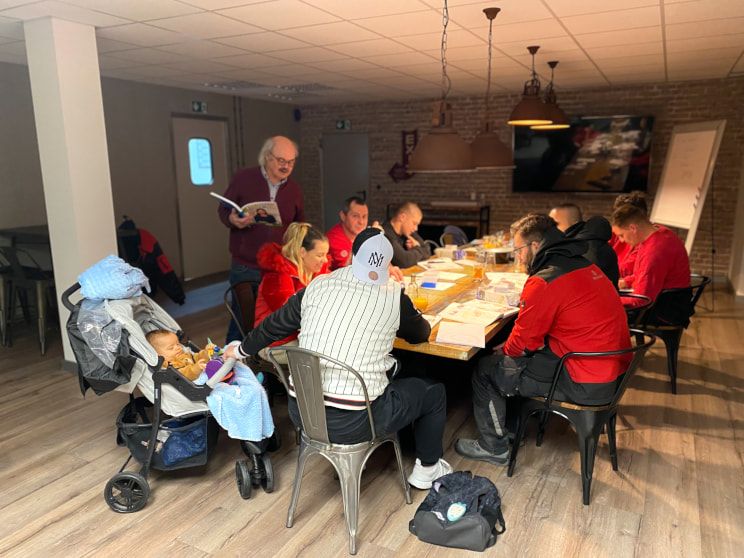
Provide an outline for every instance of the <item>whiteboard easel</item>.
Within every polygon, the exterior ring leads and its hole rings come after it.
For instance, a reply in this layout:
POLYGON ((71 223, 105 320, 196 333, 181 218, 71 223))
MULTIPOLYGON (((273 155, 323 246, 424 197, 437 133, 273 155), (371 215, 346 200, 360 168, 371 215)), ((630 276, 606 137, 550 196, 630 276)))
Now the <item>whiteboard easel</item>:
POLYGON ((688 230, 685 246, 689 255, 692 248, 725 127, 726 119, 692 124, 678 125, 673 129, 664 167, 651 214, 651 222, 672 226, 688 230))

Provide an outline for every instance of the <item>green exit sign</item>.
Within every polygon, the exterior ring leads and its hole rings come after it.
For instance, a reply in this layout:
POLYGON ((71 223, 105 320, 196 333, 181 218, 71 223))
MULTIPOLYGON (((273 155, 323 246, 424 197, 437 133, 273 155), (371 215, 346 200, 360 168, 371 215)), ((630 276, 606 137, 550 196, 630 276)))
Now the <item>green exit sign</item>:
POLYGON ((192 112, 199 113, 207 113, 207 103, 203 101, 199 101, 195 100, 196 101, 192 101, 192 112))

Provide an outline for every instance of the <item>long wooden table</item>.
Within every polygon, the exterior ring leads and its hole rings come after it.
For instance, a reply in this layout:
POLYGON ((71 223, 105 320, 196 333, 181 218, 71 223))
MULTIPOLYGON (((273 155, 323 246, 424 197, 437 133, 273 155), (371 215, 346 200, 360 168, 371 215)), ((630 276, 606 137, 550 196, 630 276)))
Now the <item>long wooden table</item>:
MULTIPOLYGON (((435 341, 438 331, 439 323, 432 330, 428 341, 420 344, 411 344, 400 338, 395 339, 394 348, 408 351, 464 361, 470 360, 481 348, 440 343, 435 341)), ((433 315, 437 314, 452 302, 463 302, 475 298, 477 283, 465 269, 467 276, 458 280, 453 287, 445 291, 427 290, 428 306, 425 313, 433 315)), ((487 344, 507 323, 514 319, 515 315, 498 320, 486 327, 485 338, 487 344)), ((419 265, 403 270, 404 275, 413 275, 425 272, 419 265)), ((513 266, 508 264, 494 266, 493 271, 513 271, 513 266)))

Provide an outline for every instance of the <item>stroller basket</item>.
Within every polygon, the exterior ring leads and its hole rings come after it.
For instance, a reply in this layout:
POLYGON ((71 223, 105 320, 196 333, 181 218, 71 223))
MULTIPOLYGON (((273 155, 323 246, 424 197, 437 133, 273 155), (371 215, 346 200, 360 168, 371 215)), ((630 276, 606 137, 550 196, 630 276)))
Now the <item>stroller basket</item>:
MULTIPOLYGON (((219 426, 210 414, 204 413, 164 420, 159 426, 156 441, 156 449, 152 456, 151 468, 165 471, 205 465, 218 440, 219 426)), ((130 401, 120 412, 116 422, 117 430, 117 444, 126 446, 137 461, 144 464, 147 460, 148 447, 153 429, 152 419, 148 410, 153 407, 143 396, 130 401)))

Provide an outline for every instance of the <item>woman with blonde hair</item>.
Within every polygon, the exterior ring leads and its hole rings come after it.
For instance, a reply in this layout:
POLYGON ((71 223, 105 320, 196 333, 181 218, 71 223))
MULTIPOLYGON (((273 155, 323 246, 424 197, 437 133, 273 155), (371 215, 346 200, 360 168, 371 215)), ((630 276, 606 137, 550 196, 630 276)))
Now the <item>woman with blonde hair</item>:
MULTIPOLYGON (((329 246, 328 241, 324 234, 309 223, 292 222, 283 236, 283 244, 271 243, 264 244, 257 253, 257 262, 261 270, 262 279, 257 292, 254 328, 270 314, 282 307, 293 294, 307 286, 314 277, 329 272, 329 261, 328 256, 329 246)), ((289 343, 296 344, 297 333, 273 344, 271 346, 283 345, 289 343)))

